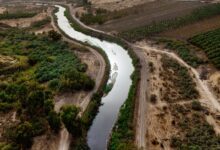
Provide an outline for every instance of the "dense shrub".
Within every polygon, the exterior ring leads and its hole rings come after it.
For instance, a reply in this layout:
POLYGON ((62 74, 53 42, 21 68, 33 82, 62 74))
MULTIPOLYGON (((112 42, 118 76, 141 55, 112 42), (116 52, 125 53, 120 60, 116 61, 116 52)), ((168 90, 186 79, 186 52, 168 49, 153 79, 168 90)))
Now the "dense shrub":
POLYGON ((61 117, 64 124, 68 131, 75 137, 79 136, 79 134, 80 136, 82 132, 81 121, 79 117, 78 118, 79 109, 74 106, 70 106, 66 105, 68 106, 63 106, 61 109, 61 117))
POLYGON ((22 12, 11 13, 5 12, 2 14, 0 14, 0 20, 5 19, 12 19, 25 18, 29 18, 34 16, 38 13, 34 13, 28 12, 30 13, 27 12, 24 13, 22 12))
POLYGON ((48 17, 44 19, 39 21, 33 22, 31 25, 32 28, 41 28, 45 26, 47 24, 51 22, 51 19, 48 17))

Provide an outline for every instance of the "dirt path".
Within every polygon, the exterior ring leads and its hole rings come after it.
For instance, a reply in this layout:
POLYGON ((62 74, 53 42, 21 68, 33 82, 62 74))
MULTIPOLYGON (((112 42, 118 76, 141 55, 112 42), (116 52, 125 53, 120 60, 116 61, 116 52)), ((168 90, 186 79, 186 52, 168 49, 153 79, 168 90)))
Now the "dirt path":
POLYGON ((209 106, 209 108, 215 112, 217 111, 220 112, 220 105, 218 101, 215 97, 213 93, 210 90, 208 86, 206 81, 202 81, 199 76, 199 73, 195 69, 190 66, 180 58, 175 53, 166 51, 165 50, 161 50, 155 47, 152 47, 146 44, 136 44, 138 45, 134 45, 134 47, 145 49, 159 53, 167 55, 178 61, 181 64, 187 68, 189 68, 190 71, 196 81, 198 88, 202 97, 208 100, 201 100, 201 102, 207 106, 209 106), (211 106, 210 104, 211 102, 211 106))
POLYGON ((138 97, 138 106, 137 111, 138 109, 137 120, 137 126, 136 130, 135 141, 138 147, 138 148, 142 149, 146 149, 146 141, 147 121, 146 119, 147 115, 147 89, 148 91, 147 82, 148 67, 148 62, 145 58, 144 55, 145 55, 141 49, 137 48, 135 48, 135 52, 140 59, 141 67, 142 65, 141 74, 141 78, 139 90, 138 97))

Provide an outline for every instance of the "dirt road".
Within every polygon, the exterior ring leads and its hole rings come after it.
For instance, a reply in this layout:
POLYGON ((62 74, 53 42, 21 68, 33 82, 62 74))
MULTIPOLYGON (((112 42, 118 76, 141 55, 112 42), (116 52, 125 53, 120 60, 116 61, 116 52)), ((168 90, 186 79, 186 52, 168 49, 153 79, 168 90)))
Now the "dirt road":
POLYGON ((146 141, 147 121, 147 92, 148 88, 147 85, 147 81, 148 75, 147 77, 148 71, 148 62, 145 58, 144 55, 145 55, 141 49, 136 47, 134 50, 137 55, 140 59, 141 67, 142 65, 141 74, 141 78, 139 90, 138 97, 138 106, 137 111, 138 109, 137 120, 137 125, 135 139, 136 145, 141 149, 146 149, 146 141))
POLYGON ((155 47, 152 47, 146 44, 142 45, 143 44, 139 45, 134 45, 134 47, 145 49, 159 53, 167 55, 174 59, 187 68, 189 68, 191 75, 194 76, 194 80, 196 81, 197 85, 197 87, 200 93, 203 98, 199 101, 207 106, 209 106, 209 108, 215 112, 217 111, 220 112, 220 105, 214 94, 211 92, 206 81, 202 81, 200 78, 199 74, 196 69, 195 69, 190 66, 185 62, 178 56, 175 53, 166 51, 165 50, 161 50, 155 47))

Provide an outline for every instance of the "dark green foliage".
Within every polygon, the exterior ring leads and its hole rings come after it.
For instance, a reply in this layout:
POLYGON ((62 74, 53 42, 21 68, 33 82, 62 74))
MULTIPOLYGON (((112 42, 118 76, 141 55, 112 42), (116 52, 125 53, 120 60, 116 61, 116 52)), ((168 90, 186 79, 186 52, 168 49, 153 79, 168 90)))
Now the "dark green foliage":
POLYGON ((48 116, 48 121, 51 128, 53 130, 56 132, 58 132, 60 129, 61 125, 61 121, 60 117, 55 111, 51 111, 48 116))
POLYGON ((23 149, 26 149, 30 147, 32 143, 33 132, 31 123, 29 122, 22 122, 24 123, 20 123, 17 127, 13 127, 8 129, 7 130, 5 134, 6 134, 7 138, 19 145, 20 148, 23 147, 23 149))
POLYGON ((23 145, 23 147, 30 146, 31 138, 33 135, 32 129, 32 125, 28 122, 24 122, 24 123, 19 125, 16 130, 16 137, 15 137, 17 142, 23 145))
POLYGON ((218 68, 220 68, 220 36, 220 29, 219 29, 205 33, 197 35, 189 39, 189 43, 190 42, 195 45, 203 49, 207 55, 210 61, 218 68))
POLYGON ((200 102, 198 101, 193 101, 192 104, 192 109, 198 111, 204 110, 203 109, 203 108, 200 102))
POLYGON ((5 102, 0 102, 0 112, 4 112, 5 113, 13 109, 14 108, 14 104, 9 103, 5 102))
POLYGON ((65 91, 68 90, 78 90, 83 89, 87 91, 91 90, 91 88, 92 90, 95 84, 95 82, 82 73, 78 72, 74 70, 71 70, 65 74, 63 80, 62 78, 61 86, 61 90, 65 91))
POLYGON ((44 19, 39 21, 33 22, 31 25, 32 28, 41 28, 45 26, 47 24, 51 22, 51 19, 48 17, 44 19))
POLYGON ((39 90, 40 91, 34 91, 31 93, 30 94, 28 97, 27 102, 26 104, 28 109, 27 108, 28 113, 32 116, 36 116, 34 115, 43 113, 44 110, 43 109, 45 98, 45 94, 44 92, 39 90))
POLYGON ((21 12, 11 13, 6 12, 2 14, 0 14, 0 20, 5 19, 12 19, 25 18, 29 18, 34 16, 38 13, 30 13, 24 12, 26 13, 21 12))
POLYGON ((150 97, 150 101, 155 104, 157 101, 157 96, 154 94, 153 93, 150 97))
POLYGON ((61 117, 64 124, 68 131, 69 132, 75 137, 79 136, 80 134, 81 136, 82 130, 81 121, 79 117, 78 118, 79 109, 74 106, 63 106, 61 109, 61 117))
MULTIPOLYGON (((32 137, 38 136, 50 131, 51 128, 55 132, 59 131, 61 124, 61 118, 54 110, 54 103, 53 99, 54 95, 61 90, 61 85, 62 81, 69 81, 65 83, 66 88, 77 86, 77 90, 91 90, 94 86, 94 81, 89 78, 85 73, 86 69, 86 65, 82 64, 68 45, 62 41, 51 40, 47 35, 41 35, 37 36, 18 29, 12 29, 8 30, 0 30, 0 54, 16 58, 16 62, 28 64, 26 68, 22 69, 15 69, 8 73, 0 72, 4 76, 4 80, 0 82, 0 112, 7 112, 11 110, 17 111, 17 118, 19 121, 14 123, 15 126, 5 128, 5 132, 3 136, 4 140, 7 141, 6 146, 13 145, 14 148, 21 149, 31 146, 32 137), (24 59, 28 61, 20 61, 24 59)), ((69 124, 74 126, 77 131, 81 131, 81 126, 74 124, 69 124)), ((69 122, 63 116, 63 120, 68 124, 69 122)), ((75 121, 80 124, 81 121, 76 118, 75 121)), ((79 133, 69 129, 73 131, 78 137, 79 133)))
POLYGON ((199 58, 193 53, 196 53, 191 50, 193 50, 192 46, 188 45, 185 43, 184 42, 171 40, 164 39, 159 41, 159 42, 164 43, 165 43, 165 47, 168 49, 170 49, 177 53, 178 55, 179 56, 188 64, 193 67, 197 67, 201 64, 205 62, 199 58))
POLYGON ((88 25, 92 24, 96 24, 97 23, 101 25, 102 24, 105 22, 106 22, 106 15, 98 14, 94 15, 91 13, 85 13, 87 14, 83 14, 80 19, 81 21, 88 25))
MULTIPOLYGON (((41 83, 47 82, 53 80, 53 81, 50 85, 52 89, 60 90, 60 80, 69 73, 75 73, 74 78, 75 82, 79 81, 81 83, 76 83, 76 85, 70 85, 73 86, 77 86, 79 91, 80 89, 88 90, 93 89, 94 83, 88 76, 83 73, 86 69, 86 65, 80 63, 80 61, 75 55, 75 54, 69 51, 70 49, 67 44, 61 41, 50 41, 47 37, 43 36, 35 36, 22 31, 16 30, 11 31, 1 32, 0 37, 3 38, 2 42, 4 43, 0 45, 0 47, 2 50, 0 53, 10 55, 24 55, 28 57, 28 61, 31 66, 36 66, 34 73, 30 78, 35 78, 41 83)), ((51 31, 51 36, 57 36, 55 32, 51 31)), ((71 78, 64 78, 68 80, 71 78)), ((61 36, 59 33, 58 37, 61 36)), ((74 83, 70 81, 72 84, 74 83)), ((68 88, 68 82, 67 85, 68 88)))
POLYGON ((52 30, 50 31, 49 31, 48 35, 50 39, 54 40, 52 41, 57 41, 61 39, 62 36, 60 36, 62 35, 57 32, 53 30, 52 30))
POLYGON ((182 17, 172 19, 168 20, 164 20, 159 22, 154 22, 146 26, 140 27, 126 31, 120 33, 120 36, 125 39, 129 41, 137 41, 153 35, 161 32, 164 31, 177 28, 188 24, 193 23, 197 21, 215 16, 220 14, 220 4, 211 4, 197 9, 194 11, 189 15, 182 17))

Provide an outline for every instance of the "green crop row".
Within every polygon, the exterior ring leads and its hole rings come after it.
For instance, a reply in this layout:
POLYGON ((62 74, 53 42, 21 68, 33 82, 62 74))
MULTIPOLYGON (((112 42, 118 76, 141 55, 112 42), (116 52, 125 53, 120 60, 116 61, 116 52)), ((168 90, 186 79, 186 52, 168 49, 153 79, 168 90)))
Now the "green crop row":
POLYGON ((220 68, 220 29, 217 29, 217 30, 206 32, 208 33, 203 33, 195 36, 189 39, 189 43, 190 42, 195 45, 199 47, 204 50, 208 57, 211 62, 218 68, 220 68))

